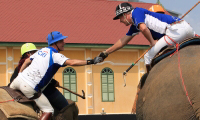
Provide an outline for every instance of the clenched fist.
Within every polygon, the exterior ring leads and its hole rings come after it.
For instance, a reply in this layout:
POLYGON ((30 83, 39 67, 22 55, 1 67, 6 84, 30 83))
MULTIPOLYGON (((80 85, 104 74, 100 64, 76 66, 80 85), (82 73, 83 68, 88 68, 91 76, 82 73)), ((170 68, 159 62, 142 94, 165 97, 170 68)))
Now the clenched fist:
POLYGON ((107 51, 102 51, 98 56, 98 57, 102 57, 103 59, 104 60, 107 56, 108 58, 108 53, 105 52, 107 51))
POLYGON ((102 57, 96 57, 93 59, 87 60, 87 65, 100 63, 101 61, 102 63, 103 59, 102 57))

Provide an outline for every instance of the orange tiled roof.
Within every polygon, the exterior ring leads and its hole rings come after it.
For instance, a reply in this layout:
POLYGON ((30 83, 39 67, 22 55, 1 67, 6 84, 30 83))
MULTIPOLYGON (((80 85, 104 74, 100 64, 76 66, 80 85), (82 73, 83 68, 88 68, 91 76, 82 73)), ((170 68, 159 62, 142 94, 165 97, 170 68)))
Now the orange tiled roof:
MULTIPOLYGON (((115 9, 117 5, 122 2, 116 1, 94 0, 31 0, 6 0, 0 2, 1 6, 1 10, 0 13, 1 17, 0 22, 0 42, 37 42, 42 43, 46 42, 46 35, 52 31, 60 31, 64 35, 68 36, 65 43, 95 44, 114 44, 117 40, 125 35, 129 28, 124 26, 124 24, 120 24, 119 20, 115 21, 111 19, 115 16, 115 9)), ((129 44, 142 45, 149 45, 148 41, 140 34, 135 37, 129 44)), ((134 7, 141 7, 147 9, 154 4, 149 3, 145 3, 131 2, 134 7)))

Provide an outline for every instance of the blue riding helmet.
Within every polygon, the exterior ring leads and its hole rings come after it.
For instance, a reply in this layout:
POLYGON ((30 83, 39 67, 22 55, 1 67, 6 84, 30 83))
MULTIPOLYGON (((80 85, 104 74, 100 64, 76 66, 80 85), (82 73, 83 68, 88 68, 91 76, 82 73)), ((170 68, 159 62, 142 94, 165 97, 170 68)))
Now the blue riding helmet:
POLYGON ((63 39, 68 38, 68 36, 63 36, 60 32, 56 31, 51 32, 50 34, 48 34, 47 38, 48 46, 49 46, 54 43, 63 39))

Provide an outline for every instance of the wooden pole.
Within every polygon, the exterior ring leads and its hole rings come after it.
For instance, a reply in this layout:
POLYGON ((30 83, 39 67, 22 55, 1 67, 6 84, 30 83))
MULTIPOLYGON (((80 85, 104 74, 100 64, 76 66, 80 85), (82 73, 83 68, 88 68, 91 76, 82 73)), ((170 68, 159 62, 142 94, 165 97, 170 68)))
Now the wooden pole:
POLYGON ((183 15, 180 19, 182 19, 193 9, 200 3, 200 1, 198 1, 194 6, 183 15))
POLYGON ((151 48, 150 46, 137 60, 125 71, 124 70, 123 75, 126 75, 127 72, 140 60, 151 48))

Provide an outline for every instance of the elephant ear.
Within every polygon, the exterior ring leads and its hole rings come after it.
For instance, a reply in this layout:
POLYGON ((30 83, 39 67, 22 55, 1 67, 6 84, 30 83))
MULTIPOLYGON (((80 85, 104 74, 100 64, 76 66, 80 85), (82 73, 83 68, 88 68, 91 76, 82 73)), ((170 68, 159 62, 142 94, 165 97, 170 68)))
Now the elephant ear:
POLYGON ((69 105, 64 108, 59 112, 57 116, 55 116, 55 120, 78 120, 78 113, 79 111, 77 105, 75 104, 76 103, 70 100, 67 100, 69 104, 69 105))
POLYGON ((142 89, 142 88, 144 85, 148 75, 148 73, 146 73, 141 77, 140 82, 138 86, 138 89, 142 89))

